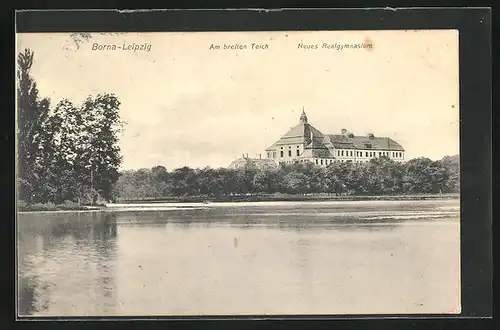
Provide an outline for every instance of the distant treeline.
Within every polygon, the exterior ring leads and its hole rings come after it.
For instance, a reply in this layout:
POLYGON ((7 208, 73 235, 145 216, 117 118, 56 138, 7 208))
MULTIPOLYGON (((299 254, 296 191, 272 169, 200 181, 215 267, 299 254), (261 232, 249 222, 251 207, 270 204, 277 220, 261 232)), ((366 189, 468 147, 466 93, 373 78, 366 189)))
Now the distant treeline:
POLYGON ((114 186, 113 195, 120 200, 155 199, 192 196, 220 197, 253 194, 313 194, 328 193, 340 196, 351 195, 359 196, 452 193, 459 193, 459 156, 447 156, 435 162, 427 158, 416 158, 403 163, 394 161, 386 157, 377 158, 365 163, 333 163, 326 167, 321 167, 308 162, 281 166, 275 169, 244 168, 236 169, 219 168, 215 169, 209 167, 198 169, 184 167, 169 171, 164 166, 158 166, 148 169, 123 171, 114 186))

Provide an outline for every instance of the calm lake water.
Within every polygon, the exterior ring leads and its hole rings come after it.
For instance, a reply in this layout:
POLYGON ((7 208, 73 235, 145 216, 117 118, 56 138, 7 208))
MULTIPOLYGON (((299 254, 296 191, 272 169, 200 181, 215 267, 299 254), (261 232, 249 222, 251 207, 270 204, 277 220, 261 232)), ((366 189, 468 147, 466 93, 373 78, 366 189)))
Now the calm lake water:
POLYGON ((389 202, 385 201, 347 202, 302 202, 192 205, 176 211, 163 205, 145 206, 109 212, 22 213, 18 216, 18 315, 67 316, 269 314, 459 313, 460 309, 460 291, 459 200, 445 201, 389 202))

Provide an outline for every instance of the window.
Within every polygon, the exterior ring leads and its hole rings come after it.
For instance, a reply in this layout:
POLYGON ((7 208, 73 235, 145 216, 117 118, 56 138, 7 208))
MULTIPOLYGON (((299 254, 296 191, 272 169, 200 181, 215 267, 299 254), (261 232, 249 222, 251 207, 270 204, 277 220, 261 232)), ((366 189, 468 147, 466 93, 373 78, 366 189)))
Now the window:
POLYGON ((292 152, 290 149, 288 152, 288 156, 291 157, 292 156, 292 152))
POLYGON ((323 159, 321 159, 320 162, 321 165, 323 165, 323 159))
POLYGON ((341 156, 344 156, 344 151, 342 149, 341 153, 341 156))
POLYGON ((353 151, 350 151, 350 155, 352 158, 353 155, 353 151))
POLYGON ((368 152, 365 152, 365 157, 368 157, 368 152))
POLYGON ((382 153, 380 152, 378 152, 379 157, 380 157, 382 153))
POLYGON ((268 151, 267 155, 267 158, 270 158, 270 153, 268 151))
POLYGON ((315 162, 317 166, 318 164, 318 159, 315 159, 315 162))
POLYGON ((299 156, 300 155, 300 151, 298 148, 296 151, 296 155, 299 156))
POLYGON ((273 158, 276 158, 276 152, 273 152, 273 158))
POLYGON ((282 149, 280 152, 280 157, 284 157, 284 152, 282 149))
POLYGON ((333 160, 330 160, 330 164, 334 163, 333 162, 333 160))

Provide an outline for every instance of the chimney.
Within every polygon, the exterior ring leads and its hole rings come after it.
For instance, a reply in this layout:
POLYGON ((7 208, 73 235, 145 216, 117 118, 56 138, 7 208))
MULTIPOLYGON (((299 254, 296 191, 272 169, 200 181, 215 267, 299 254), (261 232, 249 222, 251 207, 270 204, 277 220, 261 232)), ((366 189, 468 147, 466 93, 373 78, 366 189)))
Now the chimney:
POLYGON ((341 128, 341 133, 342 135, 346 135, 347 131, 344 127, 342 130, 341 128))
POLYGON ((259 159, 261 159, 261 154, 259 152, 259 159))
POLYGON ((368 133, 367 136, 369 139, 374 139, 374 134, 372 133, 368 133))

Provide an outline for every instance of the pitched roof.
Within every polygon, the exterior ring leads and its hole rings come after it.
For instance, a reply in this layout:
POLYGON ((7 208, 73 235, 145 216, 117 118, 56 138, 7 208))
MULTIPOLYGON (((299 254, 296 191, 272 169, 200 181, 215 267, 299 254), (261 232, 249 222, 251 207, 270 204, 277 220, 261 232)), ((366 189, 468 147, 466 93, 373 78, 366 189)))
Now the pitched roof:
POLYGON ((305 149, 301 156, 301 157, 310 158, 334 158, 334 154, 333 156, 329 149, 325 148, 321 149, 315 149, 309 148, 311 149, 305 149))
POLYGON ((324 142, 323 138, 319 139, 317 138, 313 138, 313 139, 310 143, 305 146, 305 149, 328 149, 324 142))
POLYGON ((274 143, 265 150, 267 151, 275 151, 277 146, 276 147, 276 143, 274 143))
POLYGON ((320 131, 308 123, 306 122, 302 122, 297 125, 293 127, 276 142, 265 150, 274 150, 277 146, 281 145, 296 144, 303 144, 301 143, 310 144, 311 142, 311 136, 314 141, 315 139, 324 140, 324 135, 320 131))
POLYGON ((400 144, 388 137, 376 137, 370 138, 366 136, 359 136, 349 137, 342 135, 328 135, 332 144, 335 148, 356 149, 364 149, 383 150, 404 151, 404 148, 400 144))

